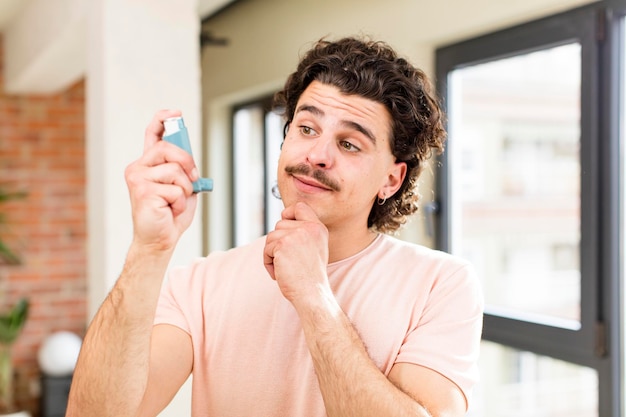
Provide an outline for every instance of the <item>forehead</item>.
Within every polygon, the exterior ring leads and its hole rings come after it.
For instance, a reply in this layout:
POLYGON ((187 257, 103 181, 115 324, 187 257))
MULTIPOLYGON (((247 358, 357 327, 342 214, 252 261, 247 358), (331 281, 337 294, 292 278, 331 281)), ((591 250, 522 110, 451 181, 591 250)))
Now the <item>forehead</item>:
POLYGON ((387 141, 391 132, 391 117, 386 107, 377 101, 354 94, 344 94, 337 87, 314 80, 301 95, 296 106, 294 118, 302 108, 316 108, 318 116, 330 119, 341 119, 342 121, 362 125, 373 132, 377 139, 387 141))

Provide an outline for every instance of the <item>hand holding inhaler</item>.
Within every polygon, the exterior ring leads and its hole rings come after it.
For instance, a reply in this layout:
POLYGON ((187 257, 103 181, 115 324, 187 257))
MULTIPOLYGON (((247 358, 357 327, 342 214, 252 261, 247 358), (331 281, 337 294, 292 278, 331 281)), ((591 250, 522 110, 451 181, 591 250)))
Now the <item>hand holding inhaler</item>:
MULTIPOLYGON (((191 155, 193 155, 192 152, 187 130, 182 117, 173 117, 165 120, 164 121, 165 134, 164 132, 163 140, 171 143, 181 148, 191 155)), ((213 190, 213 180, 208 178, 199 178, 198 180, 192 183, 194 193, 203 192, 208 192, 213 190)))

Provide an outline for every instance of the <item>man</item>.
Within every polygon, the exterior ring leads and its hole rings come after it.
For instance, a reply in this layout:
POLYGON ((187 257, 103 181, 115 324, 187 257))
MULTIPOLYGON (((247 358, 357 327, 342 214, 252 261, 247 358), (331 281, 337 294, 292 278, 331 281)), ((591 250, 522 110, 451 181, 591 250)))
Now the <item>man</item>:
POLYGON ((185 268, 173 269, 161 292, 161 282, 177 240, 190 223, 197 203, 190 184, 199 176, 189 155, 161 139, 164 119, 180 114, 173 111, 160 111, 147 128, 144 155, 125 171, 133 209, 134 236, 123 271, 87 332, 74 377, 67 416, 155 416, 169 402, 183 382, 193 373, 192 416, 462 416, 466 411, 468 397, 476 380, 476 364, 481 330, 482 302, 476 279, 467 263, 452 256, 401 241, 380 232, 394 232, 416 209, 415 185, 420 169, 433 152, 443 150, 442 116, 424 74, 381 43, 348 38, 334 42, 320 41, 304 57, 277 97, 277 105, 285 111, 286 124, 278 171, 278 186, 285 208, 273 232, 244 247, 214 253, 185 268))

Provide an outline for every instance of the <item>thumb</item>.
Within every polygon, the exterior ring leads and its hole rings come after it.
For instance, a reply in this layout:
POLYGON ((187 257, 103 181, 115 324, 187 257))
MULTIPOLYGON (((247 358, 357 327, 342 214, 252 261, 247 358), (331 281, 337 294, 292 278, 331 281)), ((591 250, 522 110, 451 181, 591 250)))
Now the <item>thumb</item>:
POLYGON ((313 209, 307 204, 303 202, 297 202, 296 204, 288 208, 283 211, 283 219, 287 219, 284 216, 289 215, 291 220, 307 221, 314 222, 320 222, 319 218, 313 209))

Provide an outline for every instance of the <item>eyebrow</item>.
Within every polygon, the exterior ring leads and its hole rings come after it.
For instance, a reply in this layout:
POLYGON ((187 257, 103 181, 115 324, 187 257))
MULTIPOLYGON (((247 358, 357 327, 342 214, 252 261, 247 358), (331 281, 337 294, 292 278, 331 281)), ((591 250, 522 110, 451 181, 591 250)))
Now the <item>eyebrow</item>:
MULTIPOLYGON (((375 146, 376 144, 376 139, 373 133, 369 129, 362 125, 356 122, 348 120, 342 120, 340 125, 342 125, 359 132, 366 136, 375 146)), ((295 113, 305 112, 309 112, 315 116, 322 117, 326 115, 323 110, 313 105, 303 104, 296 109, 295 113)))

